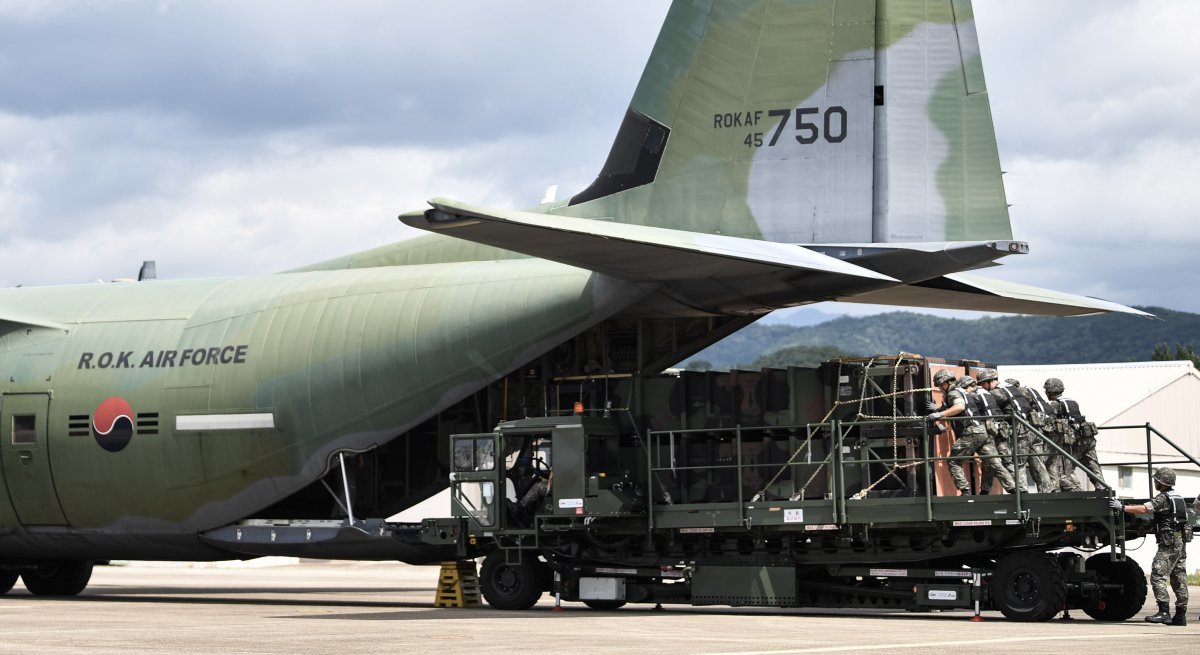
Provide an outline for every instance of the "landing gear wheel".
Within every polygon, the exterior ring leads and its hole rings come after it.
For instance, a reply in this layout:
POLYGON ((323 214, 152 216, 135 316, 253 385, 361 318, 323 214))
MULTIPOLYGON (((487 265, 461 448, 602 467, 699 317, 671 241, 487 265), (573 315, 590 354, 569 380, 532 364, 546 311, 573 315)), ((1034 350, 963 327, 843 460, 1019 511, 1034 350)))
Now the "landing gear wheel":
POLYGON ((590 608, 598 610, 616 610, 626 605, 626 601, 622 600, 582 600, 583 603, 590 608))
POLYGON ((480 582, 483 596, 491 607, 504 610, 524 610, 534 606, 542 594, 545 575, 534 557, 526 553, 520 553, 520 559, 515 563, 507 563, 505 551, 494 551, 485 558, 480 574, 480 582))
POLYGON ((1038 622, 1050 619, 1063 609, 1067 593, 1062 570, 1053 556, 1043 553, 1021 552, 1008 555, 999 560, 991 585, 993 604, 1010 620, 1022 622, 1038 622))
POLYGON ((4 594, 11 590, 19 576, 18 572, 14 570, 12 571, 0 570, 0 594, 4 594))
POLYGON ((1086 570, 1096 571, 1102 584, 1121 584, 1121 590, 1103 590, 1099 599, 1087 599, 1082 608, 1087 615, 1098 621, 1124 621, 1136 615, 1144 605, 1147 595, 1147 585, 1144 571, 1136 561, 1129 559, 1122 561, 1114 561, 1111 553, 1103 553, 1092 556, 1085 563, 1086 570))
POLYGON ((34 595, 57 596, 73 596, 79 594, 87 585, 92 573, 93 563, 89 560, 65 560, 50 562, 35 569, 23 571, 20 575, 27 589, 34 595))

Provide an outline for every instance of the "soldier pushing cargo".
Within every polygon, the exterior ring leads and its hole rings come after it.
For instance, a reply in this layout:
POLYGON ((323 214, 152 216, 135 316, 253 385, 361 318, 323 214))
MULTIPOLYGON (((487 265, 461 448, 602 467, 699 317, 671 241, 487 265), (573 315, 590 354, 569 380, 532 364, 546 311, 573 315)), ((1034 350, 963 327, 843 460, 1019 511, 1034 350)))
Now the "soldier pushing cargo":
MULTIPOLYGON (((1004 412, 996 398, 989 392, 997 377, 995 371, 990 369, 980 369, 976 377, 977 385, 971 391, 969 400, 973 401, 979 414, 988 417, 983 419, 985 429, 991 438, 1004 467, 1022 487, 1026 485, 1023 470, 1016 470, 1013 465, 1013 449, 1010 441, 1011 425, 1001 418, 1004 412)), ((994 476, 990 468, 985 467, 981 477, 980 494, 989 494, 993 484, 994 476)))
MULTIPOLYGON (((934 385, 942 391, 944 400, 941 405, 931 402, 927 405, 931 411, 927 418, 932 421, 963 415, 971 417, 955 425, 956 440, 951 448, 951 457, 962 457, 978 454, 992 474, 999 479, 1004 490, 1011 493, 1015 490, 1015 483, 1012 476, 1004 467, 980 416, 980 410, 971 396, 976 386, 975 379, 965 375, 954 389, 955 379, 951 372, 943 369, 935 374, 934 385)), ((971 488, 961 460, 955 459, 949 462, 949 468, 955 484, 961 495, 971 495, 971 488)))
MULTIPOLYGON (((1009 377, 1004 383, 1008 386, 1019 390, 1029 404, 1029 423, 1037 432, 1046 437, 1052 439, 1053 435, 1050 426, 1052 407, 1035 389, 1022 385, 1020 381, 1009 377)), ((1031 457, 1042 462, 1048 476, 1045 492, 1059 491, 1060 483, 1053 467, 1053 457, 1057 454, 1046 442, 1031 431, 1030 435, 1032 443, 1031 457)))
MULTIPOLYGON (((1026 486, 1026 470, 1030 469, 1038 491, 1042 493, 1057 491, 1057 481, 1050 475, 1040 454, 1039 442, 1024 423, 1018 422, 1014 425, 1006 421, 998 423, 1001 433, 1016 432, 1007 436, 1007 442, 1017 450, 1017 469, 1014 473, 1014 477, 1020 486, 1026 486)), ((981 373, 978 378, 980 386, 993 396, 1002 410, 1032 424, 1032 405, 1014 380, 1006 380, 1004 386, 999 384, 998 376, 995 370, 988 370, 981 373)))
MULTIPOLYGON (((1087 421, 1081 412, 1077 401, 1061 396, 1065 389, 1063 382, 1057 378, 1048 378, 1044 385, 1050 402, 1055 411, 1060 434, 1066 435, 1063 441, 1064 448, 1087 469, 1099 478, 1103 478, 1096 450, 1096 438, 1097 430, 1095 424, 1087 421)), ((1074 481, 1074 465, 1064 458, 1062 470, 1069 473, 1074 481)))
MULTIPOLYGON (((1053 442, 1068 453, 1072 452, 1073 437, 1065 436, 1060 432, 1061 423, 1057 420, 1057 409, 1033 387, 1023 386, 1022 390, 1031 404, 1034 419, 1031 423, 1053 442), (1071 441, 1070 446, 1064 441, 1071 441)), ((1059 491, 1077 491, 1081 488, 1073 473, 1073 467, 1064 470, 1064 458, 1056 451, 1046 445, 1046 466, 1049 473, 1056 482, 1059 491)), ((1071 466, 1068 459, 1065 464, 1071 466)))

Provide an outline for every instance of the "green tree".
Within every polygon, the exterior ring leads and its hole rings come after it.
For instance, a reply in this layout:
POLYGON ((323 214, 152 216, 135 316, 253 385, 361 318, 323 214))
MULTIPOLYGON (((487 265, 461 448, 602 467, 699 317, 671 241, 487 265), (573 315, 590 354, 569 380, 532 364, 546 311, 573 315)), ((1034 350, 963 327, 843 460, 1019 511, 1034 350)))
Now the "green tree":
POLYGON ((693 371, 702 372, 711 370, 713 367, 711 363, 706 360, 698 359, 696 360, 692 360, 687 363, 685 368, 689 371, 693 371))
POLYGON ((1151 359, 1155 361, 1191 361, 1196 368, 1200 369, 1200 355, 1197 354, 1193 345, 1176 344, 1174 350, 1165 343, 1159 343, 1154 348, 1151 359))
POLYGON ((790 366, 814 368, 823 362, 840 357, 854 357, 859 356, 832 346, 816 346, 801 345, 781 348, 757 357, 750 366, 749 369, 770 368, 782 368, 790 366))

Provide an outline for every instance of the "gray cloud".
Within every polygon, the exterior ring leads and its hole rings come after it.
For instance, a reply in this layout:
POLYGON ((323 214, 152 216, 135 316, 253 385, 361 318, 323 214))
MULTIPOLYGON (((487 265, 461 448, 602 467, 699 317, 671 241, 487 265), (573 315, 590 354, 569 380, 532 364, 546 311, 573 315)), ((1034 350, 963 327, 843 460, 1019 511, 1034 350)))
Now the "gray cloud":
POLYGON ((1200 100, 1200 80, 1192 70, 1200 55, 1200 42, 1189 33, 1200 16, 1200 4, 1182 1, 1092 2, 1022 2, 976 3, 976 15, 997 132, 1015 236, 1031 243, 1031 255, 1011 259, 1004 267, 987 271, 987 275, 1140 305, 1155 305, 1200 312, 1200 295, 1190 292, 1200 284, 1200 271, 1191 263, 1200 244, 1200 229, 1195 228, 1200 192, 1194 181, 1200 177, 1200 133, 1192 116, 1200 100))
POLYGON ((598 12, 582 4, 541 1, 514 5, 478 1, 414 5, 374 1, 334 4, 267 2, 156 3, 128 1, 42 3, 0 0, 0 69, 7 91, 0 95, 0 229, 0 284, 78 282, 129 276, 143 258, 157 258, 162 276, 185 277, 271 272, 371 247, 409 235, 394 216, 439 194, 502 206, 534 205, 550 183, 577 190, 588 183, 602 163, 667 5, 621 0, 598 12))
MULTIPOLYGON (((143 258, 158 258, 160 275, 175 277, 261 273, 297 266, 405 237, 394 216, 438 194, 509 208, 535 204, 548 184, 560 184, 562 196, 586 187, 602 163, 667 7, 666 1, 624 0, 603 3, 457 1, 419 4, 365 0, 355 3, 75 1, 0 0, 0 229, 0 284, 77 282, 131 275, 143 258)), ((1186 0, 1013 1, 974 3, 1016 236, 1032 243, 1033 253, 984 274, 1127 302, 1200 311, 1191 257, 1200 241, 1192 216, 1199 205, 1200 134, 1192 125, 1192 108, 1200 104, 1200 80, 1190 68, 1200 59, 1200 42, 1186 31, 1200 19, 1200 5, 1186 0)))
POLYGON ((155 4, 146 2, 68 3, 61 11, 0 20, 0 52, 8 92, 0 96, 0 110, 34 116, 127 111, 183 117, 208 134, 221 136, 302 130, 337 143, 460 145, 505 134, 555 131, 606 118, 592 113, 593 104, 571 100, 596 95, 629 95, 628 69, 640 68, 657 29, 663 3, 615 2, 601 12, 581 3, 538 2, 504 3, 469 1, 404 5, 376 0, 352 3, 224 2, 155 4), (531 111, 531 101, 563 99, 553 110, 531 111))

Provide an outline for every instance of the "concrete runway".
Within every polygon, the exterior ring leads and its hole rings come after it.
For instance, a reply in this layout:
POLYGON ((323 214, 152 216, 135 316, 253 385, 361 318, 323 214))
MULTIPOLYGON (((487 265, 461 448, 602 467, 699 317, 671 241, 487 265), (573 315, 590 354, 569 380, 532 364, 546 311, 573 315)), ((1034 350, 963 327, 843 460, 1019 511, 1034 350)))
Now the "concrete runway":
POLYGON ((1152 600, 1136 619, 1120 624, 1097 623, 1078 612, 1078 621, 1031 624, 1008 623, 996 612, 985 613, 985 623, 971 623, 967 612, 926 613, 669 607, 660 613, 642 605, 605 613, 570 602, 563 612, 553 612, 549 597, 527 612, 502 612, 489 609, 436 609, 432 607, 438 568, 398 564, 306 561, 279 565, 165 564, 136 562, 98 568, 82 596, 62 600, 31 597, 20 584, 0 599, 0 653, 386 653, 614 653, 775 654, 884 652, 898 654, 1117 652, 1194 653, 1200 640, 1199 607, 1190 612, 1193 624, 1183 629, 1145 624, 1141 617, 1154 608, 1152 600))

